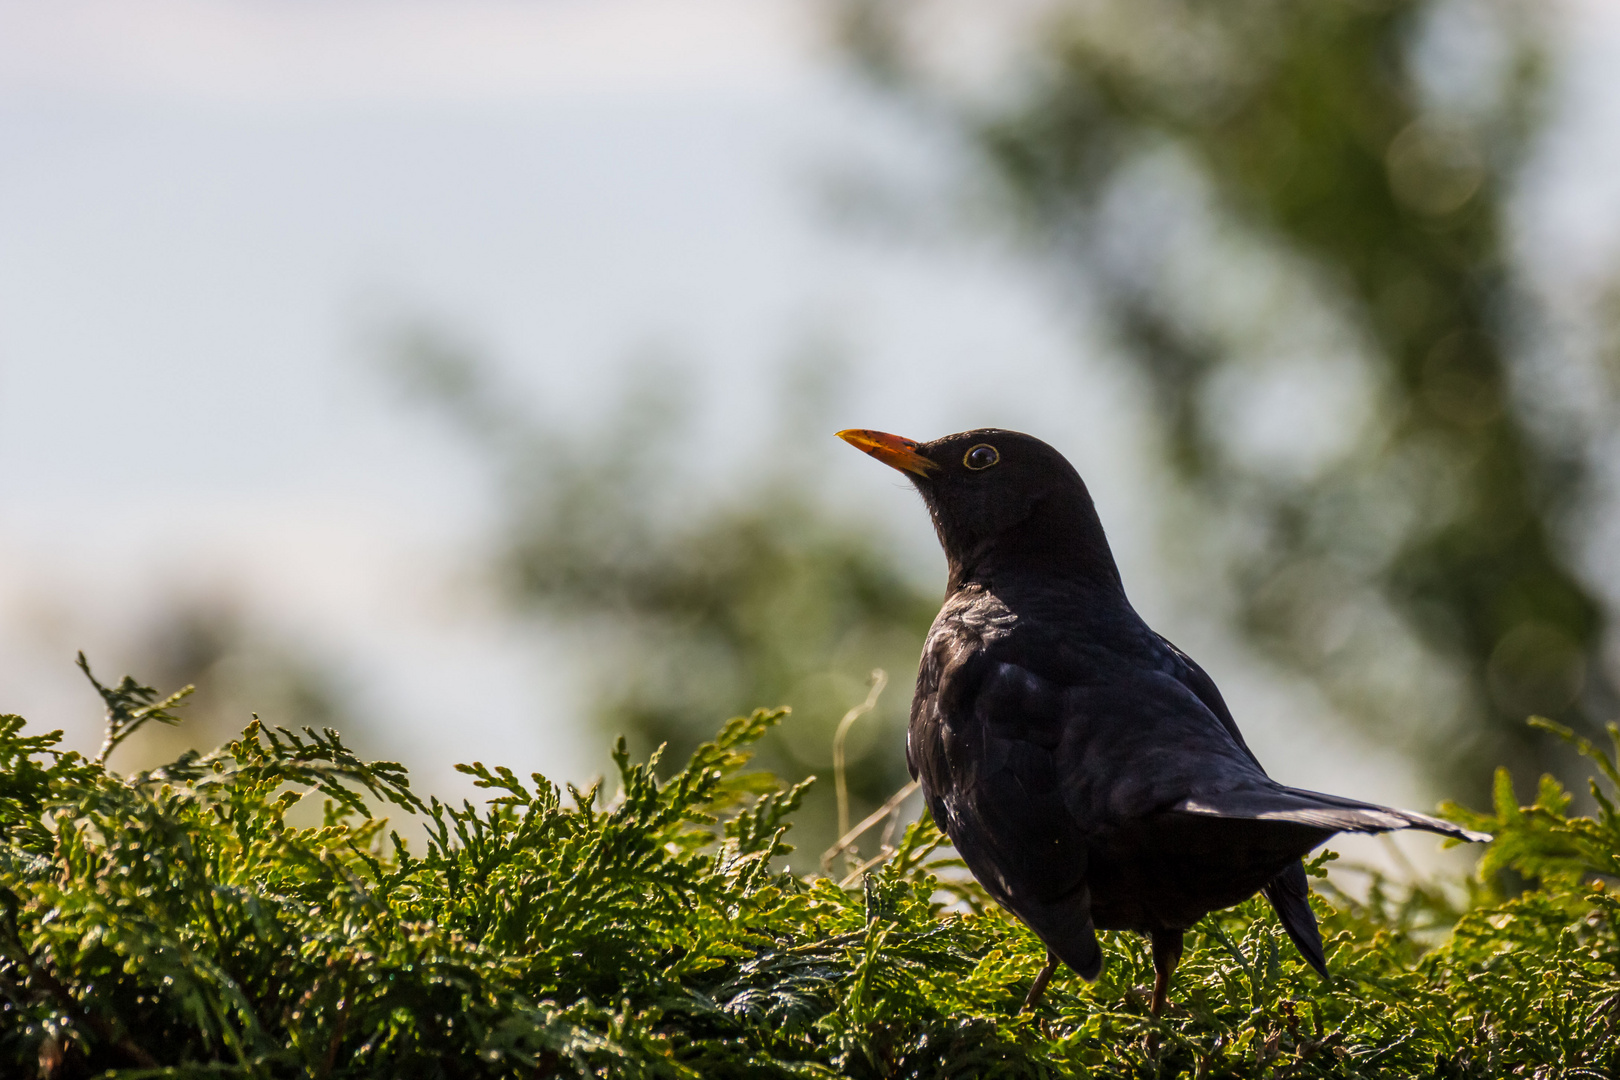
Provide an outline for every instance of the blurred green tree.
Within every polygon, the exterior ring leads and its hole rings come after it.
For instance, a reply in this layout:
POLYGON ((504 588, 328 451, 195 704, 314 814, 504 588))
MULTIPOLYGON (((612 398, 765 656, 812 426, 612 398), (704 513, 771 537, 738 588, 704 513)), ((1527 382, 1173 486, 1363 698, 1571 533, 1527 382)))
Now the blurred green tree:
POLYGON ((1504 220, 1510 195, 1541 115, 1545 55, 1528 7, 1425 0, 1059 0, 1028 24, 1015 76, 976 94, 941 72, 939 5, 858 0, 844 7, 846 40, 865 68, 960 131, 1030 243, 1059 273, 1068 295, 1095 312, 1141 380, 1161 422, 1167 458, 1193 498, 1179 533, 1225 552, 1237 623, 1270 657, 1311 678, 1376 737, 1409 749, 1446 790, 1479 799, 1490 766, 1506 761, 1520 774, 1562 769, 1523 721, 1538 712, 1589 732, 1615 708, 1614 676, 1603 667, 1604 609, 1574 568, 1567 523, 1588 492, 1589 448, 1560 423, 1538 364, 1557 363, 1531 339, 1547 325, 1516 270, 1504 220))
POLYGON ((794 446, 830 440, 834 426, 821 409, 829 358, 818 354, 789 367, 784 415, 761 421, 793 434, 764 442, 761 467, 730 496, 706 495, 743 440, 718 442, 723 454, 703 452, 701 484, 680 468, 692 449, 716 442, 682 437, 688 414, 680 371, 654 363, 633 367, 616 411, 589 428, 529 410, 533 398, 501 384, 493 366, 442 330, 417 325, 395 334, 384 352, 407 385, 470 436, 501 477, 497 586, 510 604, 566 629, 572 660, 586 664, 595 722, 609 734, 626 734, 640 753, 667 742, 666 761, 683 761, 722 717, 748 713, 762 702, 790 706, 793 714, 760 744, 763 766, 792 781, 817 773, 824 780, 806 795, 803 850, 813 854, 834 840, 833 741, 840 718, 866 697, 874 668, 889 672, 892 688, 850 733, 846 774, 854 821, 882 803, 908 780, 901 748, 920 642, 938 606, 938 595, 907 574, 891 539, 871 522, 853 519, 820 495, 820 477, 794 446))

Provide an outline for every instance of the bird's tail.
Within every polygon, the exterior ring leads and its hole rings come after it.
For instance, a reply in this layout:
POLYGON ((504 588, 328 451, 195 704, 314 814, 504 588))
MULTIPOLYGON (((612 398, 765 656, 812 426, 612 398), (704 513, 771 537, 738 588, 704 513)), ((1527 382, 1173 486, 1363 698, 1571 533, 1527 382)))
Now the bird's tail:
POLYGON ((1308 903, 1309 885, 1302 863, 1296 861, 1264 887, 1264 894, 1276 910, 1284 929, 1303 957, 1324 979, 1329 977, 1324 951, 1316 919, 1308 903))
POLYGON ((1419 813, 1306 790, 1278 786, 1239 789, 1210 796, 1196 796, 1185 800, 1174 808, 1183 813, 1226 819, 1285 822, 1333 832, 1377 833, 1410 828, 1424 830, 1463 841, 1480 842, 1491 840, 1491 835, 1470 831, 1450 822, 1419 813))
MULTIPOLYGON (((1491 837, 1424 814, 1301 789, 1259 784, 1252 787, 1189 798, 1174 807, 1174 811, 1204 819, 1212 825, 1226 821, 1225 829, 1244 838, 1240 848, 1256 848, 1284 853, 1290 846, 1295 853, 1320 843, 1336 832, 1378 833, 1403 829, 1418 829, 1465 841, 1489 841, 1491 837)), ((1309 888, 1302 863, 1296 860, 1264 886, 1264 893, 1276 910, 1286 932, 1309 964, 1326 978, 1328 974, 1320 934, 1308 901, 1309 888)))

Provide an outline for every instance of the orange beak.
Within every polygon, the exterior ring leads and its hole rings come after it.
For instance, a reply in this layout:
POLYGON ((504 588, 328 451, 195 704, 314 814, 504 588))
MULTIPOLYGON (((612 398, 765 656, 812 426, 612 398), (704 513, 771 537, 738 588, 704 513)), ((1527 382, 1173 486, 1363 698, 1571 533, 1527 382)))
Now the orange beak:
POLYGON ((917 452, 918 442, 898 436, 866 429, 846 429, 836 434, 840 438, 891 467, 925 477, 940 467, 935 462, 917 452))

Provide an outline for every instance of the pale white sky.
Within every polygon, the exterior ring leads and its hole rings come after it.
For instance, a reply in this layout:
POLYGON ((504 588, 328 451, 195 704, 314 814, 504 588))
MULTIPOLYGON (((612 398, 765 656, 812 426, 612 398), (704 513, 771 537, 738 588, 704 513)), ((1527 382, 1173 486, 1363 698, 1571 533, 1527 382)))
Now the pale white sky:
POLYGON ((792 0, 471 0, 340 0, 336 3, 304 3, 293 0, 71 0, 48 4, 10 0, 0 10, 0 84, 12 93, 63 93, 124 100, 134 97, 200 102, 225 108, 327 111, 335 107, 465 104, 485 107, 600 95, 639 96, 707 90, 753 93, 791 80, 816 43, 811 9, 792 0))
MULTIPOLYGON (((449 763, 476 758, 575 779, 599 768, 601 736, 573 729, 577 689, 563 672, 538 671, 535 630, 513 625, 466 584, 490 507, 475 463, 444 432, 398 404, 364 354, 365 333, 395 313, 424 313, 474 336, 551 412, 587 412, 612 396, 625 357, 653 343, 695 364, 705 425, 750 432, 769 407, 778 362, 804 335, 831 329, 852 351, 845 426, 873 426, 926 437, 984 423, 1031 429, 1069 451, 1093 486, 1138 605, 1215 669, 1259 751, 1294 783, 1401 801, 1416 790, 1408 773, 1299 717, 1320 713, 1294 690, 1271 683, 1155 588, 1154 478, 1133 452, 1132 398, 1105 364, 1083 359, 1081 316, 1054 303, 1034 273, 988 241, 888 247, 832 224, 818 199, 817 176, 858 154, 924 173, 949 153, 846 80, 826 51, 811 5, 780 0, 598 0, 590 1, 0 0, 0 706, 92 746, 100 718, 70 659, 80 647, 114 676, 166 596, 230 595, 279 635, 335 658, 360 709, 430 792, 468 791, 449 763)), ((1620 18, 1598 4, 1572 7, 1567 88, 1525 212, 1564 266, 1602 266, 1615 250, 1620 104, 1610 58, 1620 54, 1620 18)), ((933 543, 914 500, 829 436, 818 452, 840 485, 914 541, 926 572, 933 543)))

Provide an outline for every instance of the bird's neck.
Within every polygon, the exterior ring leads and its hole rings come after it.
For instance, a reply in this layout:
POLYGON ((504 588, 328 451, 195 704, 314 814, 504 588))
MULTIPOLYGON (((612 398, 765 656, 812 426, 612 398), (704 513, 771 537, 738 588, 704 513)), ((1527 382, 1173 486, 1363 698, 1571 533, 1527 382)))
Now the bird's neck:
POLYGON ((951 561, 949 588, 952 592, 972 582, 996 592, 1032 586, 1063 591, 1085 599, 1089 606, 1111 607, 1117 604, 1128 607, 1119 572, 1091 500, 1087 497, 1081 500, 1047 498, 1037 503, 1026 518, 960 560, 951 561))

